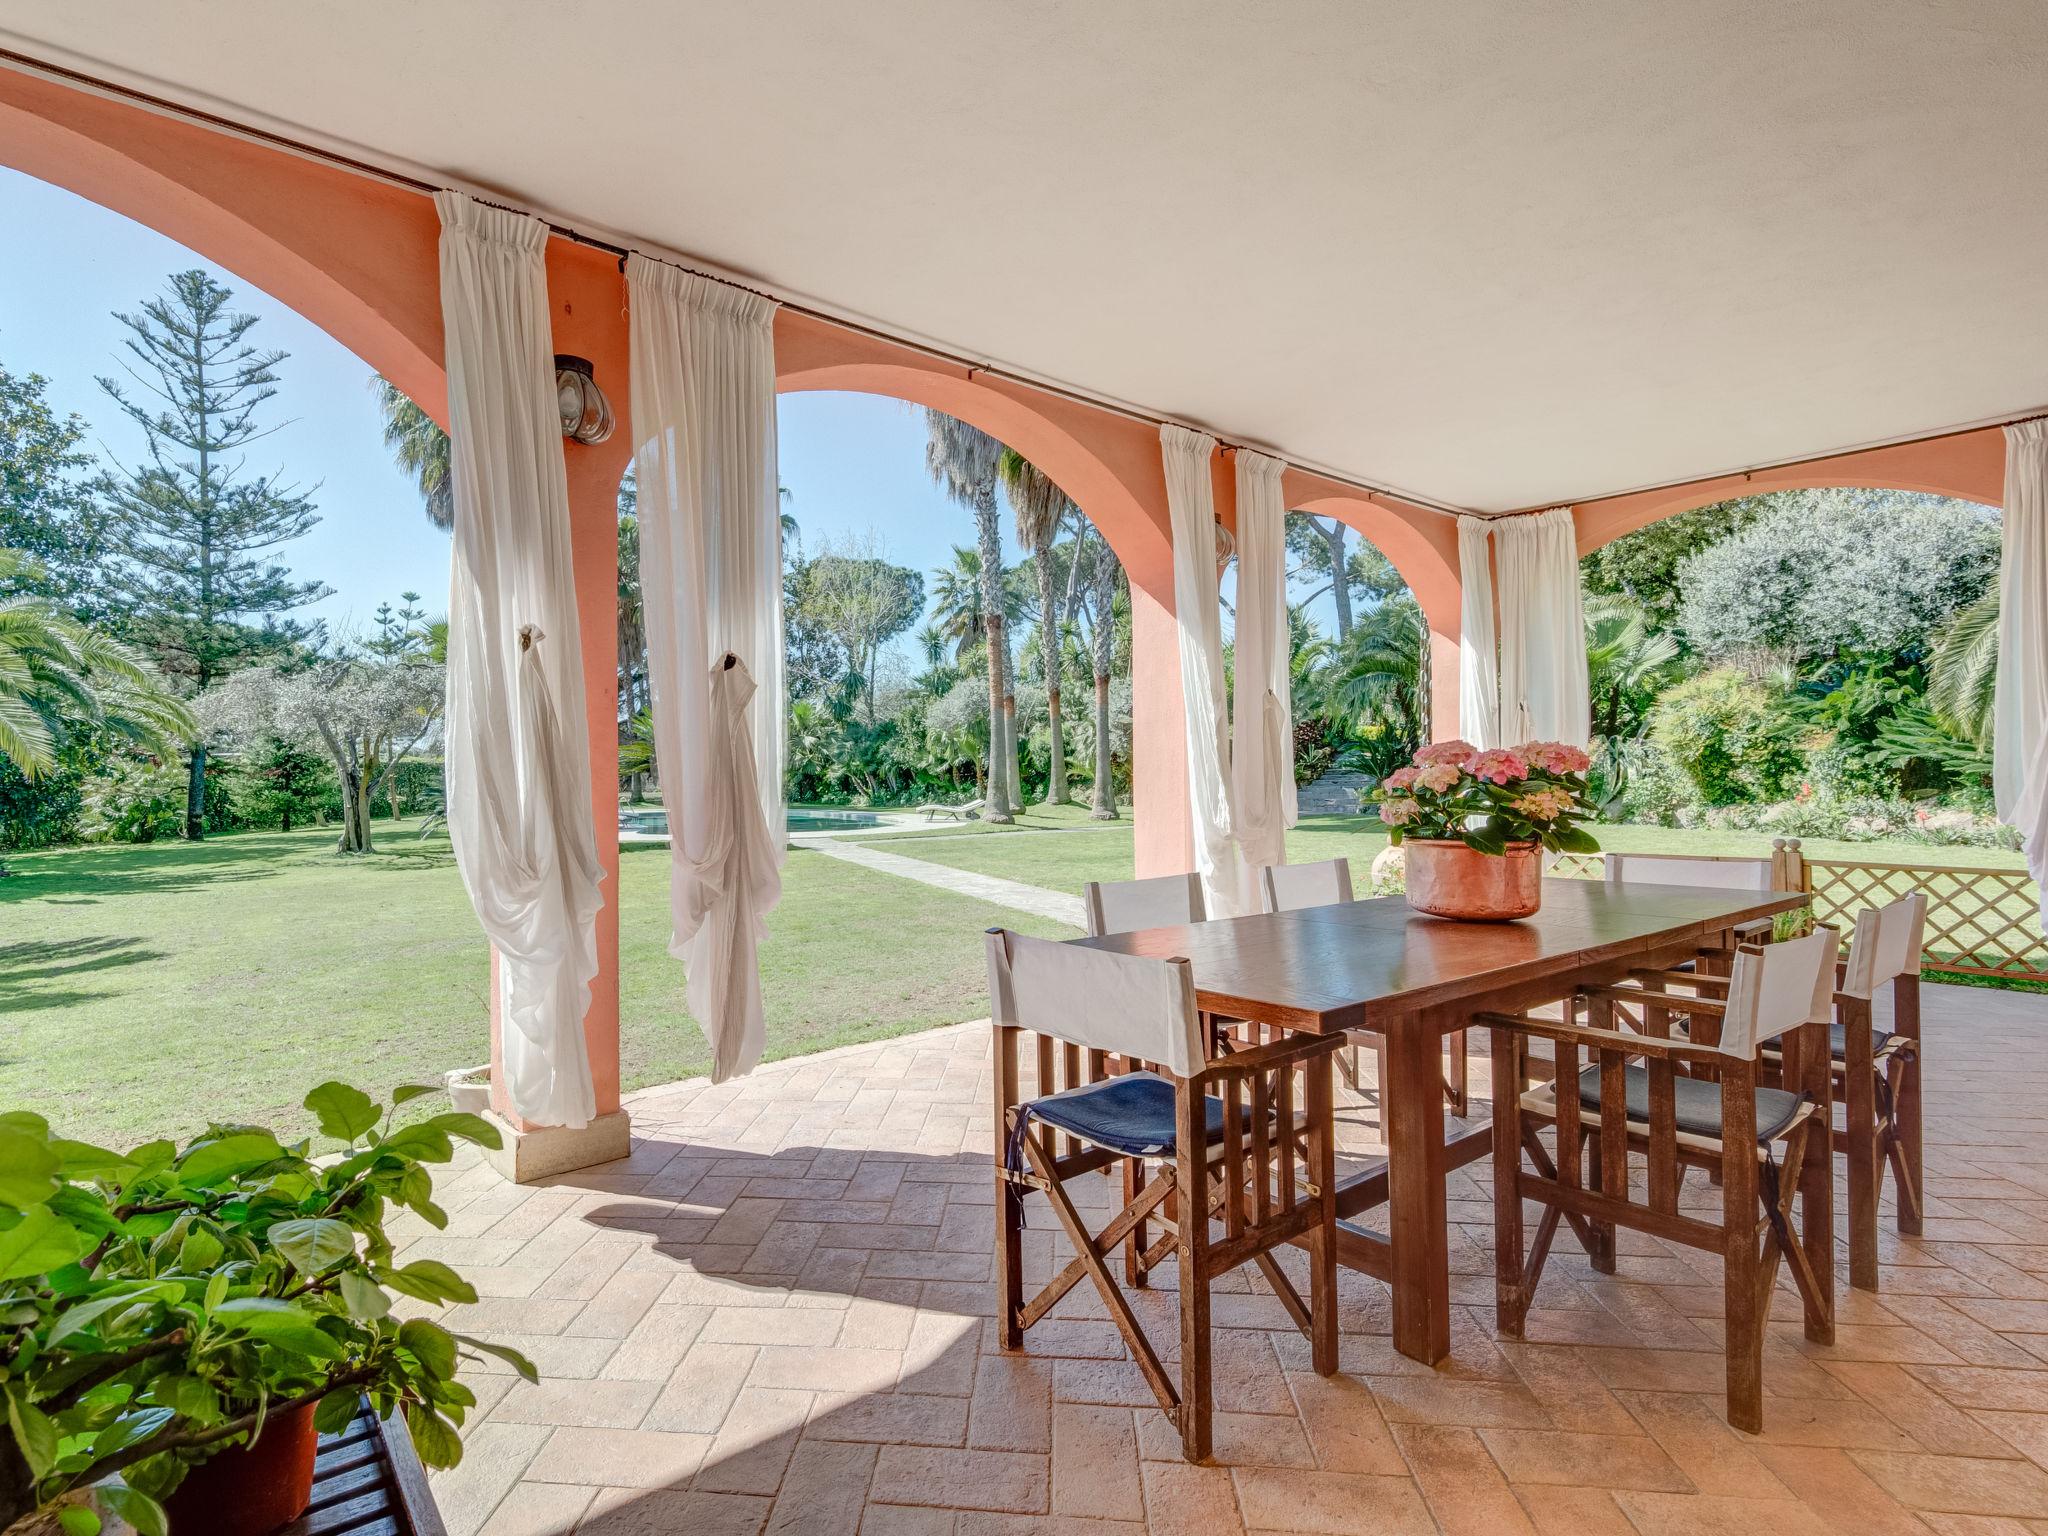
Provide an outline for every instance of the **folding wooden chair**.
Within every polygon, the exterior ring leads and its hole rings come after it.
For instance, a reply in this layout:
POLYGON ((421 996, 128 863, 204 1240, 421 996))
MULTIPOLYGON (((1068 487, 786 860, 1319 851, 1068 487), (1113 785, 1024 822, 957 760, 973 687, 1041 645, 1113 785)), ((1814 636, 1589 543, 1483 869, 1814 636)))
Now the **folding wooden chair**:
POLYGON ((1199 877, 1193 873, 1119 882, 1086 882, 1083 892, 1085 926, 1090 937, 1160 926, 1203 922, 1207 917, 1199 877))
MULTIPOLYGON (((1261 867, 1258 875, 1263 911, 1272 913, 1345 903, 1355 899, 1349 860, 1340 857, 1312 863, 1261 867)), ((1448 1036, 1449 1055, 1445 1077, 1445 1094, 1453 1113, 1462 1116, 1467 1112, 1469 1087, 1466 1031, 1459 1030, 1448 1036)), ((1351 1088, 1359 1090, 1358 1047, 1363 1044, 1375 1052, 1378 1085, 1388 1082, 1385 1037, 1369 1030, 1348 1031, 1349 1048, 1336 1060, 1351 1088)))
POLYGON ((1804 1306, 1805 1336, 1819 1343, 1833 1342, 1833 1302, 1829 1072, 1826 1055, 1837 938, 1823 927, 1807 938, 1736 951, 1723 1001, 1641 987, 1597 986, 1580 989, 1560 1023, 1520 1015, 1482 1014, 1473 1020, 1492 1029, 1497 1325, 1502 1334, 1519 1338, 1560 1219, 1570 1225, 1599 1271, 1613 1273, 1617 1226, 1722 1256, 1727 1418, 1738 1429, 1762 1431, 1762 1343, 1780 1263, 1788 1265, 1804 1306), (1679 1210, 1683 1171, 1690 1166, 1720 1172, 1720 1222, 1679 1210), (1530 1090, 1523 1060, 1529 1036, 1553 1042, 1556 1081, 1530 1090), (1759 1086, 1759 1046, 1780 1040, 1788 1089, 1759 1086), (1645 1161, 1646 1201, 1632 1199, 1630 1153, 1645 1161), (1533 1240, 1524 1246, 1524 1199, 1542 1205, 1533 1240), (1691 1040, 1674 1039, 1669 1023, 1678 1014, 1690 1018, 1691 1040), (1539 1133, 1554 1130, 1554 1160, 1539 1133), (1582 1072, 1581 1049, 1595 1058, 1582 1072))
MULTIPOLYGON (((1605 879, 1610 888, 1632 884, 1658 884, 1721 890, 1793 890, 1784 839, 1776 839, 1771 856, 1758 858, 1610 852, 1604 855, 1605 879)), ((1711 948, 1682 969, 1726 976, 1731 951, 1711 948)), ((1770 943, 1775 921, 1766 917, 1736 928, 1736 942, 1770 943)))
POLYGON ((988 932, 998 1137, 996 1237, 1001 1348, 1020 1349, 1024 1331, 1047 1314, 1084 1276, 1093 1281, 1146 1381, 1180 1434, 1187 1460, 1205 1461, 1212 1450, 1210 1288, 1216 1276, 1255 1261, 1283 1306, 1310 1340, 1314 1369, 1327 1376, 1337 1370, 1331 1060, 1341 1036, 1294 1035, 1210 1060, 1186 961, 1146 959, 1025 937, 1000 929, 988 932), (1177 1385, 1151 1344, 1105 1262, 1122 1245, 1130 1283, 1139 1286, 1168 1255, 1177 1259, 1181 1338, 1177 1385), (1020 1240, 1025 1195, 1044 1192, 1077 1254, 1035 1296, 1025 1298, 1020 1240), (1125 1205, 1099 1232, 1089 1233, 1065 1190, 1067 1180, 1121 1162, 1127 1170, 1125 1205), (1311 1291, 1306 1305, 1272 1254, 1290 1242, 1308 1249, 1311 1291), (1019 1098, 1019 1035, 1037 1034, 1037 1097, 1019 1098), (1164 1228, 1157 1241, 1147 1241, 1150 1223, 1164 1228))

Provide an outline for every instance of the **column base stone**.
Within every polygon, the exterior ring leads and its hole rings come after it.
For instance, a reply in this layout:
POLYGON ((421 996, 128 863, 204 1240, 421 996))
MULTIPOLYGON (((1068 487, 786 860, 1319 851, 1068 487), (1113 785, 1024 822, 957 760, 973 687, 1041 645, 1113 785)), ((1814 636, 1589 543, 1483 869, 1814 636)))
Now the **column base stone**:
POLYGON ((516 1184, 530 1184, 551 1176, 619 1160, 630 1155, 630 1118, 623 1108, 597 1118, 583 1128, 543 1127, 520 1131, 493 1111, 484 1116, 500 1132, 504 1144, 496 1151, 485 1149, 485 1157, 502 1176, 516 1184))

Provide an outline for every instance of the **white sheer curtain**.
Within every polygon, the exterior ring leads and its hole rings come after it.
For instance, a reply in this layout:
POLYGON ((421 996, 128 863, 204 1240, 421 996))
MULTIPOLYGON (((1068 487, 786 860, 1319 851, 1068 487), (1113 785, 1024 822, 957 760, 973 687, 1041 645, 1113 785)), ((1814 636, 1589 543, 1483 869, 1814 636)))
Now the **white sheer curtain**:
POLYGON ((2002 535, 1999 644, 1994 710, 1994 788, 1999 819, 2022 832, 2029 869, 2042 889, 2042 922, 2048 926, 2048 421, 2036 420, 2005 427, 2007 450, 2002 535))
POLYGON ((1555 508, 1537 514, 1493 520, 1500 588, 1500 745, 1542 740, 1590 746, 1590 705, 1584 622, 1574 524, 1568 508, 1555 508))
POLYGON ((1235 454, 1237 541, 1233 770, 1238 839, 1245 861, 1254 866, 1285 864, 1285 831, 1297 821, 1290 685, 1291 638, 1286 595, 1285 509, 1280 488, 1285 465, 1277 458, 1241 449, 1235 454))
POLYGON ((628 257, 632 418, 656 760, 671 831, 672 952, 684 962, 689 1006, 712 1047, 714 1082, 747 1072, 760 1061, 764 1032, 757 949, 779 892, 783 845, 784 662, 772 300, 635 254, 628 257))
POLYGON ((1223 671, 1215 524, 1210 464, 1216 443, 1210 436, 1170 424, 1161 427, 1163 465, 1171 521, 1176 615, 1188 757, 1189 792, 1196 870, 1201 880, 1208 914, 1211 918, 1242 915, 1252 909, 1244 861, 1236 839, 1223 671))
POLYGON ((1471 516, 1458 518, 1461 595, 1459 733, 1464 740, 1483 750, 1501 745, 1500 710, 1495 617, 1488 520, 1471 516))
POLYGON ((545 224, 447 191, 437 192, 454 512, 444 753, 450 835, 458 866, 482 926, 499 954, 504 1081, 511 1107, 524 1120, 538 1125, 584 1126, 596 1111, 582 1024, 597 963, 594 920, 603 900, 595 837, 567 494, 544 265, 545 224))

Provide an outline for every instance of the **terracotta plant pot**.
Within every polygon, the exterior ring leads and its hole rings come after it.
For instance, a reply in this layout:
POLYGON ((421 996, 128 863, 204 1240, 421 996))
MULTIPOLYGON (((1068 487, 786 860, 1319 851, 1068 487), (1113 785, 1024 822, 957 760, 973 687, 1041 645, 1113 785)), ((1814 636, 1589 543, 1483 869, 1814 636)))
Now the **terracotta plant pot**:
POLYGON ((1537 842, 1510 844, 1503 855, 1491 855, 1474 850, 1461 841, 1407 838, 1401 845, 1404 857, 1407 902, 1416 910, 1434 916, 1467 921, 1499 921, 1528 917, 1540 909, 1542 864, 1537 842))
POLYGON ((192 1468, 166 1503, 171 1536, 271 1536, 304 1513, 311 1502, 317 1440, 313 1403, 270 1419, 255 1444, 233 1447, 192 1468))

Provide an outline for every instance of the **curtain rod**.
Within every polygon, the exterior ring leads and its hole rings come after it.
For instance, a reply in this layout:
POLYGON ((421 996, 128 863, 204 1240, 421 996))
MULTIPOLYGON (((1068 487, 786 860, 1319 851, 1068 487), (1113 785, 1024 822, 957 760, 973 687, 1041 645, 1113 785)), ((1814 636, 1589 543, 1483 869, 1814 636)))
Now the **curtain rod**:
MULTIPOLYGON (((229 136, 236 137, 430 198, 446 185, 114 81, 2 47, 0 63, 95 94, 107 96, 229 136)), ((642 252, 638 254, 769 299, 792 313, 964 369, 969 382, 981 375, 1156 428, 1182 422, 1066 385, 1001 368, 954 351, 782 297, 721 272, 710 271, 682 256, 642 252)), ((1379 496, 1438 515, 1456 517, 1461 509, 1414 493, 1378 486, 1323 466, 1275 456, 1291 467, 1364 494, 1369 501, 1379 496)), ((540 219, 554 236, 616 256, 622 271, 630 248, 558 220, 461 187, 463 194, 494 207, 540 219)), ((1261 453, 1269 451, 1254 444, 1238 444, 1211 432, 1225 453, 1244 448, 1261 453)))

